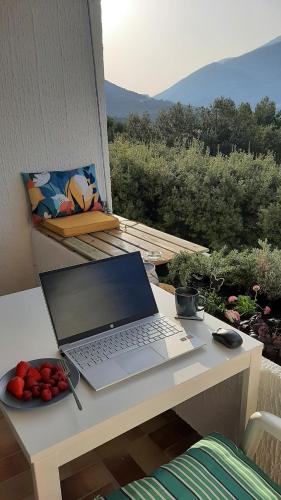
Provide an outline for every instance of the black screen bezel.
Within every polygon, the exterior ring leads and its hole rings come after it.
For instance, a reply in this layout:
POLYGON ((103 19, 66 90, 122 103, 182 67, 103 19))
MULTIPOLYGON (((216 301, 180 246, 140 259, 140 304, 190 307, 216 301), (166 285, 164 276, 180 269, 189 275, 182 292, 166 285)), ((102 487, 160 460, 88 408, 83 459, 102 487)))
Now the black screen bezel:
POLYGON ((159 312, 147 275, 140 252, 138 251, 118 256, 110 257, 107 258, 66 267, 44 272, 39 274, 40 283, 51 321, 57 342, 58 346, 60 347, 67 344, 79 341, 98 334, 133 322, 144 318, 159 312), (47 275, 61 273, 59 272, 64 272, 68 269, 72 269, 81 267, 97 265, 102 262, 113 259, 116 260, 127 259, 131 258, 135 259, 136 263, 140 263, 143 269, 144 279, 148 284, 147 292, 151 295, 151 314, 142 314, 129 317, 115 322, 114 324, 110 323, 97 328, 61 339, 59 339, 50 309, 47 296, 46 296, 41 278, 47 275))

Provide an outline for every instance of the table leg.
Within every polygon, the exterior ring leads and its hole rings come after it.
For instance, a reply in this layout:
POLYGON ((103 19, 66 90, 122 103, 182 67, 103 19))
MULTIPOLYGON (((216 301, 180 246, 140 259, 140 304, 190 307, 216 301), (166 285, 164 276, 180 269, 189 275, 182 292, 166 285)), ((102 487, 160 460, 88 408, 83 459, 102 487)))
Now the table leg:
POLYGON ((49 457, 48 459, 37 461, 32 464, 32 471, 34 488, 35 498, 37 500, 60 500, 62 499, 60 483, 59 470, 58 466, 54 462, 53 458, 49 457))
POLYGON ((242 372, 243 379, 242 384, 242 398, 241 402, 240 423, 239 442, 241 440, 249 419, 252 414, 256 411, 257 407, 258 391, 260 374, 261 358, 261 349, 257 349, 251 353, 251 360, 249 368, 242 372))

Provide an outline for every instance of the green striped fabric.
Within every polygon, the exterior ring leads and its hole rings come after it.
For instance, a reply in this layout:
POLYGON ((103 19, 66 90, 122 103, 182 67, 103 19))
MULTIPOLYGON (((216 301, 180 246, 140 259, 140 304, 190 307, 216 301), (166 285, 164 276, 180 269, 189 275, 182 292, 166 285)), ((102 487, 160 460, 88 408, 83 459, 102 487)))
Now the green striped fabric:
POLYGON ((274 483, 238 448, 228 439, 217 433, 212 433, 194 445, 186 452, 169 463, 160 467, 150 476, 133 482, 106 497, 107 500, 168 500, 172 499, 209 500, 226 500, 230 499, 247 500, 272 500, 281 499, 281 487, 274 483))

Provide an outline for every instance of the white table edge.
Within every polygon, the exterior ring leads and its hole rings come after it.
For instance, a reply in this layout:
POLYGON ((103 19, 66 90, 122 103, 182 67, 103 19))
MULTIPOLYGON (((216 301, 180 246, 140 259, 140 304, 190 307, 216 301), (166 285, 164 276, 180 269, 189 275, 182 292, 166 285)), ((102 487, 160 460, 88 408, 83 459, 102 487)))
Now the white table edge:
MULTIPOLYGON (((116 415, 96 424, 91 428, 84 430, 79 433, 49 447, 30 456, 26 453, 28 460, 32 463, 46 459, 51 456, 56 455, 58 467, 81 455, 99 446, 133 428, 148 420, 177 405, 239 373, 245 372, 251 368, 251 352, 246 352, 240 357, 238 365, 237 359, 228 361, 218 367, 212 369, 212 375, 206 384, 206 374, 201 374, 174 387, 160 393, 116 415)), ((259 359, 261 350, 258 345, 255 349, 255 359, 259 359)), ((245 388, 249 381, 245 381, 245 388)), ((247 415, 247 419, 251 415, 247 415)))

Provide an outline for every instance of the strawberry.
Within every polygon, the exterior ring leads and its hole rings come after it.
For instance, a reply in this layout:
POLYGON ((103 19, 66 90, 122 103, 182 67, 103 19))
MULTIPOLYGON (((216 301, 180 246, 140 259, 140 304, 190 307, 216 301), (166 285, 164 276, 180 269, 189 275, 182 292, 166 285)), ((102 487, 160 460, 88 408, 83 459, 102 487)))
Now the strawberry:
POLYGON ((21 399, 23 395, 24 386, 24 382, 23 378, 16 376, 15 376, 8 382, 7 387, 8 392, 9 392, 14 396, 19 399, 21 399))
POLYGON ((46 382, 52 386, 55 386, 56 384, 56 382, 52 377, 46 382))
POLYGON ((40 385, 33 385, 31 389, 32 394, 33 398, 39 398, 41 393, 41 390, 40 385))
POLYGON ((41 399, 44 401, 50 401, 52 398, 52 393, 50 389, 44 389, 41 393, 41 399))
POLYGON ((26 390, 24 391, 23 392, 23 399, 27 401, 32 399, 32 392, 30 390, 26 390))
POLYGON ((40 381, 41 379, 42 378, 40 373, 39 370, 36 369, 38 368, 30 367, 27 373, 27 377, 31 377, 36 381, 40 381))
POLYGON ((64 391, 68 389, 68 383, 65 381, 59 381, 57 386, 61 392, 64 391))
POLYGON ((16 376, 20 376, 18 377, 24 378, 26 375, 30 366, 27 362, 23 361, 21 361, 17 364, 16 369, 16 376))
POLYGON ((25 382, 25 389, 30 389, 34 386, 39 384, 38 383, 37 380, 33 378, 34 377, 28 375, 25 382))
POLYGON ((50 389, 51 385, 48 383, 44 383, 42 384, 41 385, 41 389, 43 390, 50 389))
POLYGON ((52 364, 48 362, 45 362, 40 366, 39 371, 40 369, 40 373, 42 369, 46 368, 53 369, 54 364, 53 366, 52 364))
POLYGON ((65 376, 62 372, 58 372, 58 381, 64 381, 64 382, 66 381, 66 377, 65 376))
POLYGON ((60 392, 59 388, 55 386, 53 387, 51 387, 51 392, 53 397, 56 397, 60 392))
POLYGON ((49 380, 51 376, 51 369, 46 367, 42 369, 40 373, 43 381, 46 382, 47 382, 48 378, 49 380))

